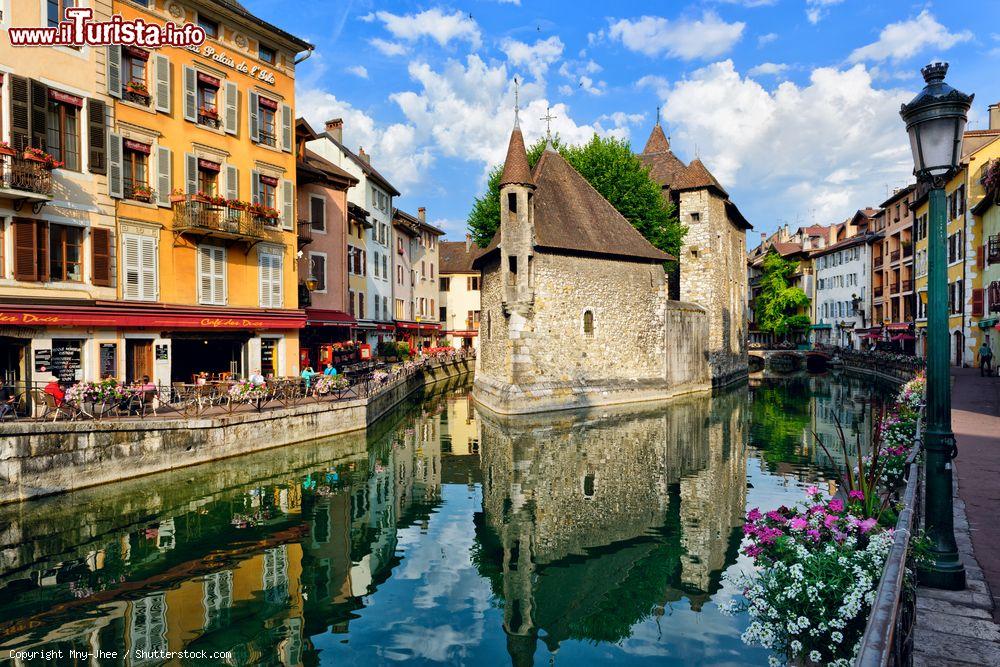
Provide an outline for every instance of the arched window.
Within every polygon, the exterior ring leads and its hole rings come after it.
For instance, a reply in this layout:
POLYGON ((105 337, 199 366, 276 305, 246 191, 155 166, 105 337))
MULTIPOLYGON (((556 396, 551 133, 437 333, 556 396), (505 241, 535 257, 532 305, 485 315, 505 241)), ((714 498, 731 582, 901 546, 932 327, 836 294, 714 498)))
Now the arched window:
POLYGON ((586 337, 592 337, 594 333, 594 318, 593 311, 588 309, 583 314, 583 332, 586 337))

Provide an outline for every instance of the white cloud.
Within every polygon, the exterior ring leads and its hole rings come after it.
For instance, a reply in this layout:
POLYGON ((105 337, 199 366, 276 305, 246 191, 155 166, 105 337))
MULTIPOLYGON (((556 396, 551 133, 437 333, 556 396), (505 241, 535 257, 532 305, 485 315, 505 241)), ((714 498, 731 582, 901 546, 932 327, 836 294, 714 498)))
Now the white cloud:
POLYGON ((358 17, 358 21, 359 20, 366 23, 372 23, 375 19, 375 15, 373 12, 369 12, 369 13, 358 17))
POLYGON ((777 4, 778 0, 718 0, 721 2, 728 4, 738 4, 750 8, 754 8, 764 6, 772 6, 777 4))
POLYGON ((762 47, 777 40, 780 36, 776 33, 772 32, 759 36, 757 41, 758 43, 758 48, 762 47))
POLYGON ((368 79, 369 75, 366 67, 362 65, 357 65, 346 68, 347 72, 364 79, 368 79))
POLYGON ((743 22, 726 23, 714 12, 705 10, 700 19, 683 18, 672 20, 654 16, 643 16, 637 20, 624 19, 612 20, 608 32, 608 38, 619 40, 628 49, 652 57, 664 54, 686 60, 716 57, 727 53, 741 37, 745 26, 743 22))
POLYGON ((474 48, 481 46, 481 33, 477 24, 469 15, 457 10, 453 13, 447 14, 437 7, 415 14, 399 15, 384 11, 375 12, 375 16, 395 38, 412 43, 423 37, 429 37, 443 47, 453 40, 466 41, 474 48))
MULTIPOLYGON (((913 97, 909 91, 875 89, 868 70, 861 64, 845 70, 824 67, 813 71, 808 84, 800 86, 786 81, 770 92, 750 77, 741 77, 728 59, 705 67, 673 85, 664 96, 664 115, 670 122, 673 145, 690 158, 696 145, 701 158, 728 190, 756 192, 754 204, 761 211, 780 210, 785 217, 802 214, 804 220, 815 214, 818 221, 835 221, 846 217, 852 210, 882 200, 886 183, 905 183, 912 168, 905 133, 897 115, 900 103, 913 97)), ((750 220, 756 225, 769 225, 773 220, 750 220)))
POLYGON ((780 75, 790 68, 787 64, 782 63, 764 62, 748 70, 748 75, 753 76, 759 76, 763 75, 772 76, 780 75))
POLYGON ((504 39, 501 43, 500 48, 507 56, 508 62, 515 66, 526 67, 536 80, 543 79, 549 67, 560 59, 563 53, 564 47, 563 43, 557 35, 547 39, 536 41, 534 45, 508 38, 504 39))
POLYGON ((828 14, 828 8, 835 5, 840 4, 844 0, 806 0, 806 15, 809 22, 815 25, 828 14))
POLYGON ((520 6, 521 2, 521 0, 499 0, 497 1, 501 4, 510 4, 518 6, 520 6))
POLYGON ((560 92, 568 96, 579 90, 595 96, 603 95, 607 89, 607 81, 595 79, 592 75, 602 72, 603 68, 593 60, 577 61, 563 61, 558 71, 560 75, 573 81, 573 85, 566 84, 560 87, 560 92))
POLYGON ((925 9, 917 17, 886 25, 881 32, 877 41, 854 50, 849 57, 850 62, 874 61, 879 62, 887 60, 898 62, 913 56, 928 47, 946 50, 961 42, 968 41, 973 38, 972 32, 967 30, 959 33, 952 33, 935 19, 931 13, 925 9))
POLYGON ((670 83, 666 78, 656 75, 645 75, 638 80, 635 85, 637 89, 652 89, 659 99, 665 99, 670 89, 670 83))
POLYGON ((407 54, 407 49, 404 45, 379 38, 372 38, 369 43, 382 53, 389 56, 395 56, 407 54))

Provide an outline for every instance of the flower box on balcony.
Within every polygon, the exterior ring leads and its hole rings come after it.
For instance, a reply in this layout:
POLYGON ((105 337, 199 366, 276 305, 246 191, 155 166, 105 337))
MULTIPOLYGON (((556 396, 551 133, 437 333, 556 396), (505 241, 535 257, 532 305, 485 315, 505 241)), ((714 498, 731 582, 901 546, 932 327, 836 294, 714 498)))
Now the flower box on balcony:
POLYGON ((152 198, 152 194, 151 191, 146 191, 138 190, 132 192, 130 198, 134 200, 146 203, 150 202, 152 198))
POLYGON ((169 199, 170 203, 173 204, 183 202, 187 200, 187 196, 183 194, 170 194, 169 199))
POLYGON ((0 143, 0 155, 6 155, 11 156, 16 155, 16 151, 11 147, 5 143, 0 143))

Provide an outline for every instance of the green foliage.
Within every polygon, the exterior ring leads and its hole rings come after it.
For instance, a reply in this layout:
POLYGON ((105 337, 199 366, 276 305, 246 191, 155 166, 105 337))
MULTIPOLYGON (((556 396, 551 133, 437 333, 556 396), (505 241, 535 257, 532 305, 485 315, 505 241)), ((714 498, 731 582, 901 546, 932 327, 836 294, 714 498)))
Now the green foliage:
POLYGON ((802 289, 790 286, 790 281, 797 268, 797 262, 784 259, 773 248, 768 251, 763 262, 763 272, 760 284, 760 292, 755 301, 755 309, 758 327, 762 330, 782 337, 792 332, 807 329, 810 323, 808 315, 798 314, 799 310, 809 305, 810 300, 802 289))
MULTIPOLYGON (((677 256, 686 230, 678 221, 674 204, 664 201, 660 186, 650 178, 648 170, 633 153, 628 141, 612 138, 604 138, 594 135, 589 142, 581 146, 567 146, 556 137, 552 143, 562 156, 652 244, 659 249, 677 256)), ((468 227, 476 243, 483 248, 489 244, 500 224, 500 178, 503 166, 497 166, 490 172, 486 192, 475 200, 468 218, 468 227)), ((544 151, 545 141, 539 140, 527 150, 528 164, 534 167, 544 151)))
POLYGON ((409 344, 405 342, 399 342, 396 344, 397 350, 397 356, 403 359, 409 358, 411 353, 409 344))
POLYGON ((397 346, 395 342, 391 341, 380 341, 378 345, 377 354, 382 357, 392 357, 397 355, 397 346))

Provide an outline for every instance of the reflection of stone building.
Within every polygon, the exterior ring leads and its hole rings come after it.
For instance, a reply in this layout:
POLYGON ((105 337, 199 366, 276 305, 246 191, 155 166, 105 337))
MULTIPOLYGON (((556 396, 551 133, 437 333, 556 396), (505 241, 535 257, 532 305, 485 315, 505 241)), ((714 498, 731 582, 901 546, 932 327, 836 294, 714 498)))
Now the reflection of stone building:
POLYGON ((737 539, 732 529, 741 523, 745 498, 742 393, 714 398, 704 396, 671 403, 562 413, 541 417, 506 417, 480 412, 485 523, 478 536, 483 546, 483 574, 491 579, 495 594, 503 600, 505 630, 514 664, 530 664, 540 633, 551 651, 566 639, 617 642, 628 636, 633 625, 670 601, 688 598, 696 610, 717 588, 726 556, 732 557, 737 539))

